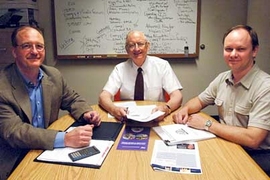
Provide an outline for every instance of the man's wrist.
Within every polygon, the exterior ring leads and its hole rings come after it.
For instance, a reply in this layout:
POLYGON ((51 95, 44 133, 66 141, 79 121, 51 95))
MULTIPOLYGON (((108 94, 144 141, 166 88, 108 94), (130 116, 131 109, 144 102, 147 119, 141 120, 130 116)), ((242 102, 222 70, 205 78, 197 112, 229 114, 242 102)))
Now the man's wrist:
POLYGON ((204 129, 207 131, 209 131, 209 129, 212 125, 214 123, 210 120, 207 120, 205 123, 204 129))
POLYGON ((58 132, 56 135, 54 143, 54 148, 60 148, 65 147, 65 138, 66 132, 58 132))

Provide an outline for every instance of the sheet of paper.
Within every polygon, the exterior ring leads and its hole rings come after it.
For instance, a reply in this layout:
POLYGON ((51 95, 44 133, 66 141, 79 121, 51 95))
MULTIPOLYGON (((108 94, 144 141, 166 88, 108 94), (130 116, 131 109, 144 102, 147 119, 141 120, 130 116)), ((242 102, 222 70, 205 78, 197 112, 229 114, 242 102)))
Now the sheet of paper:
POLYGON ((172 146, 168 146, 161 140, 156 140, 154 146, 151 161, 151 165, 154 170, 159 171, 164 171, 177 173, 196 174, 201 174, 202 172, 199 153, 198 146, 197 142, 192 142, 180 144, 172 146))
POLYGON ((148 122, 153 120, 163 115, 166 112, 159 111, 155 111, 157 112, 152 113, 152 110, 157 106, 155 105, 144 105, 140 106, 133 106, 128 108, 128 112, 127 117, 128 119, 140 122, 148 122))
POLYGON ((85 165, 89 164, 99 166, 101 165, 108 153, 110 149, 114 143, 113 141, 97 140, 91 140, 89 147, 90 146, 96 146, 100 153, 80 160, 74 162, 69 158, 68 153, 81 149, 83 148, 68 148, 70 147, 62 148, 56 148, 53 150, 48 150, 44 151, 41 155, 38 156, 37 160, 45 161, 50 162, 57 162, 70 163, 87 164, 85 165))
MULTIPOLYGON (((119 107, 125 107, 127 110, 128 111, 127 118, 128 119, 140 122, 148 122, 153 120, 163 115, 166 112, 158 111, 152 113, 152 110, 157 106, 155 105, 136 105, 136 102, 134 101, 128 101, 124 102, 115 102, 114 104, 119 107)), ((108 113, 108 117, 110 118, 114 118, 113 117, 112 115, 108 113)))

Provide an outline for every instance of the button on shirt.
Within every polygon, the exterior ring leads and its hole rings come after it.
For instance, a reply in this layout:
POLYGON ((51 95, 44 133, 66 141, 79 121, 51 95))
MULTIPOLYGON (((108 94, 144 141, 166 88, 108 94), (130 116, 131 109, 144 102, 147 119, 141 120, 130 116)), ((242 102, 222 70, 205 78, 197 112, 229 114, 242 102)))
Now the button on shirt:
MULTIPOLYGON (((45 128, 45 124, 43 108, 43 104, 42 85, 42 79, 44 76, 42 71, 40 68, 39 72, 37 81, 38 81, 36 86, 31 82, 24 76, 21 74, 24 80, 28 93, 30 100, 32 116, 32 124, 34 127, 41 128, 45 128)), ((54 143, 54 147, 64 147, 64 140, 65 132, 58 132, 54 143)))
MULTIPOLYGON (((151 56, 147 56, 147 57, 144 63, 141 67, 143 69, 144 89, 144 100, 160 101, 164 101, 163 89, 169 94, 175 90, 181 90, 182 87, 177 77, 173 71, 170 65, 167 61, 157 57, 151 56)), ((136 80, 138 66, 136 66, 130 58, 127 61, 117 64, 114 69, 110 75, 106 84, 103 89, 109 92, 113 95, 117 93, 120 88, 121 100, 134 100, 134 94, 135 78, 136 80)))

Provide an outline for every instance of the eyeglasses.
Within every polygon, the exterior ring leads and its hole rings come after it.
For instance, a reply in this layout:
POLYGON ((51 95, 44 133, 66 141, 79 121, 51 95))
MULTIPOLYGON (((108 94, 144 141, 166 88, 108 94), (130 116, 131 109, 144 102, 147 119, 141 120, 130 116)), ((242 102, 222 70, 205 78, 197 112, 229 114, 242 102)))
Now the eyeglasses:
POLYGON ((29 51, 30 50, 34 48, 34 46, 36 50, 40 52, 43 51, 44 51, 45 47, 45 45, 43 44, 34 44, 28 43, 24 43, 20 45, 16 45, 18 46, 23 50, 29 51))
POLYGON ((136 46, 141 49, 141 48, 145 48, 143 47, 149 42, 143 42, 145 43, 141 42, 137 42, 139 43, 127 44, 126 46, 129 50, 133 50, 137 47, 136 46))

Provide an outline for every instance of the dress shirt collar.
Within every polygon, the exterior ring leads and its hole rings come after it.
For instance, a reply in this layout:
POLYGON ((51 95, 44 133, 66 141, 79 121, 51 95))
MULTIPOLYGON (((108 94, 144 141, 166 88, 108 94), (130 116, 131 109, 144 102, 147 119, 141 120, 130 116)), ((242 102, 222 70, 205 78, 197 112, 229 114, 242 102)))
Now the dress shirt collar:
MULTIPOLYGON (((254 78, 255 78, 254 74, 255 74, 259 71, 259 67, 255 64, 254 64, 251 70, 236 84, 241 84, 243 86, 247 89, 249 89, 254 78)), ((229 85, 234 85, 233 78, 233 76, 232 71, 230 71, 227 76, 225 82, 229 85)))
MULTIPOLYGON (((146 68, 149 63, 149 59, 148 61, 149 57, 147 55, 146 58, 144 62, 141 67, 143 70, 142 72, 145 72, 147 68, 146 68)), ((137 72, 137 69, 140 67, 136 65, 132 60, 133 59, 130 59, 132 63, 131 64, 132 68, 137 72)))
MULTIPOLYGON (((19 68, 17 68, 17 70, 22 77, 24 81, 24 85, 25 84, 27 88, 33 88, 34 86, 33 82, 32 82, 25 76, 20 72, 19 68)), ((43 72, 39 67, 39 71, 37 79, 38 81, 38 86, 40 84, 42 79, 44 76, 43 72)))

